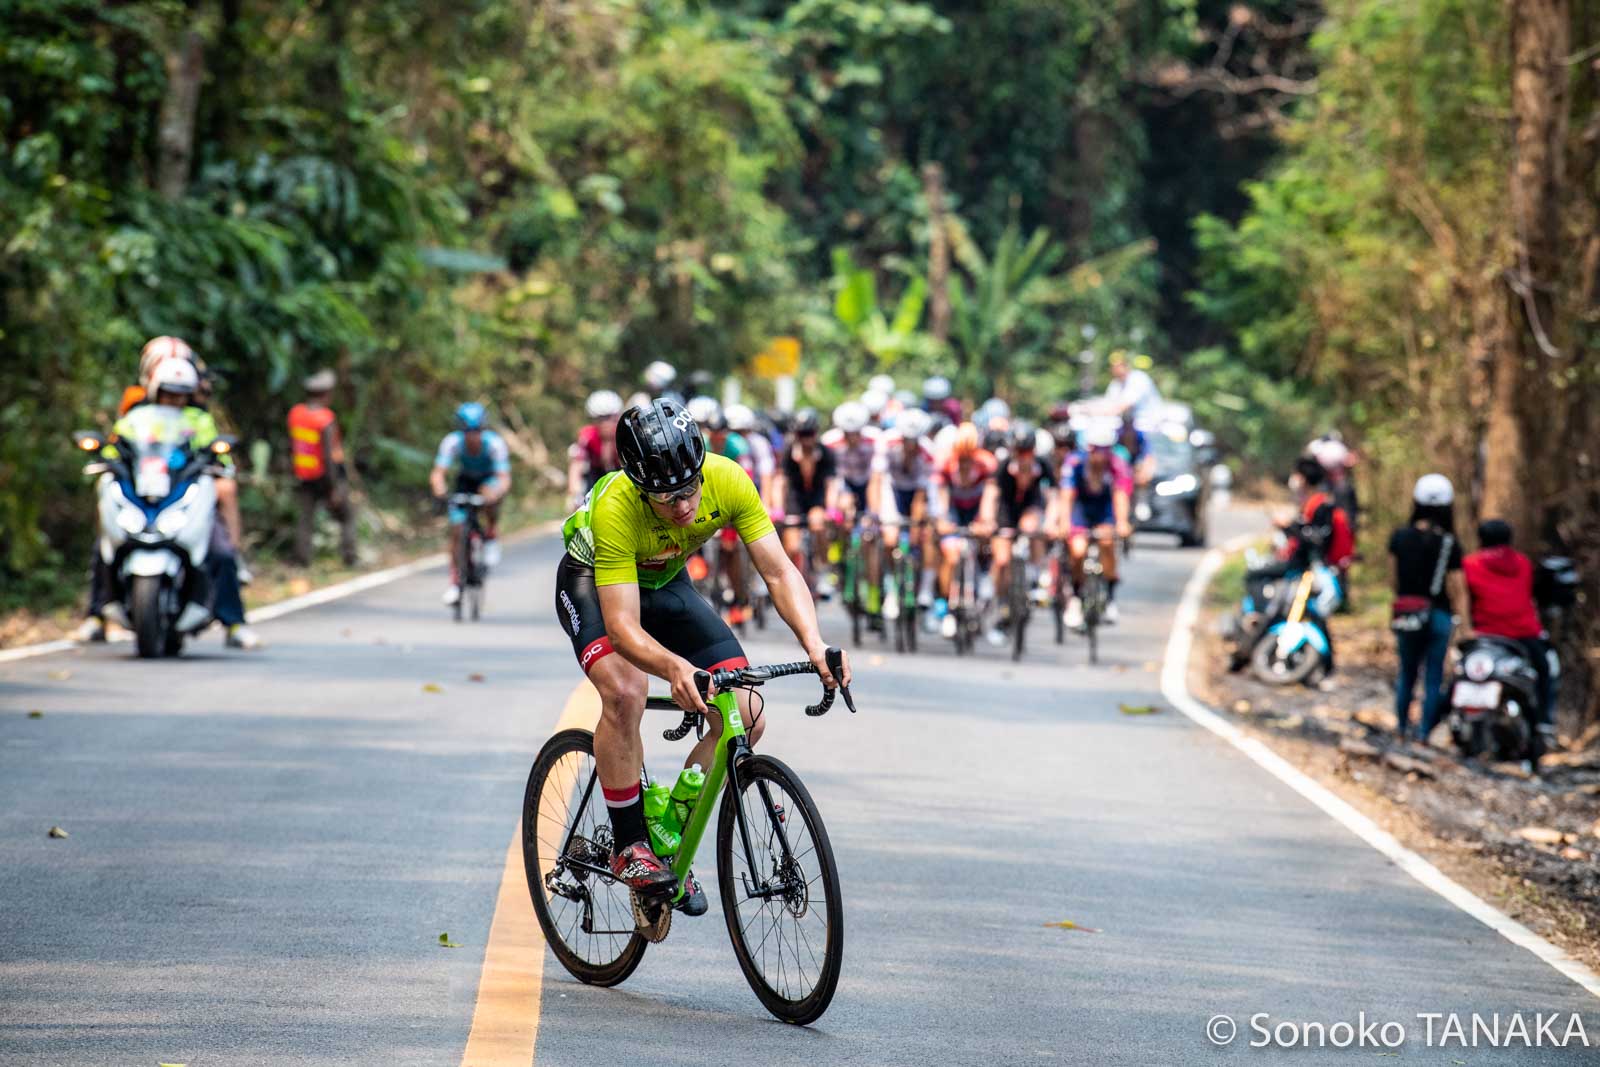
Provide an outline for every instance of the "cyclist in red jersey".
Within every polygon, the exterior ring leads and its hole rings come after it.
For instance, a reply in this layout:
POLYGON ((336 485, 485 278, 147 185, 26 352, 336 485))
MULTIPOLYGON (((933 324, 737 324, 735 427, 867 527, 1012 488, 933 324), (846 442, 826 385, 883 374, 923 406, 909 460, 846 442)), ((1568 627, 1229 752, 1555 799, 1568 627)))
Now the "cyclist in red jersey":
POLYGON ((586 402, 586 413, 592 421, 581 428, 575 442, 569 450, 568 497, 578 503, 603 475, 619 468, 615 440, 617 423, 623 409, 621 397, 612 390, 600 390, 590 394, 586 402))

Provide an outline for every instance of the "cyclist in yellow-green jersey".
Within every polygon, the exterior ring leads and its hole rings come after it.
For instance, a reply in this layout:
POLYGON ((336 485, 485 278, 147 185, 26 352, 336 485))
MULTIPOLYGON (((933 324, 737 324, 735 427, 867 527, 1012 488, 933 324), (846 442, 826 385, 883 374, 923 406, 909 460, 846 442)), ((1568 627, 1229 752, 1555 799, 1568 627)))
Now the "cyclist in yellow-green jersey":
MULTIPOLYGON (((697 671, 747 666, 741 645, 718 613, 695 592, 685 570, 688 557, 722 528, 736 529, 770 592, 775 609, 793 631, 826 684, 849 683, 848 661, 837 681, 828 671, 813 603, 804 580, 786 555, 752 480, 736 462, 707 452, 700 428, 682 406, 667 398, 625 411, 616 429, 620 470, 601 479, 563 527, 566 552, 558 567, 555 604, 558 621, 569 633, 577 660, 601 695, 601 717, 594 736, 595 760, 615 839, 612 872, 631 889, 654 894, 676 892, 676 878, 648 845, 640 789, 643 748, 640 731, 649 674, 668 680, 680 706, 706 711, 693 680, 697 671)), ((708 765, 721 728, 717 716, 706 717, 710 729, 684 762, 708 765)), ((692 873, 679 906, 689 915, 703 914, 708 904, 692 873)), ((758 716, 749 728, 752 744, 760 739, 764 724, 758 716)), ((743 693, 740 704, 750 721, 743 693)))

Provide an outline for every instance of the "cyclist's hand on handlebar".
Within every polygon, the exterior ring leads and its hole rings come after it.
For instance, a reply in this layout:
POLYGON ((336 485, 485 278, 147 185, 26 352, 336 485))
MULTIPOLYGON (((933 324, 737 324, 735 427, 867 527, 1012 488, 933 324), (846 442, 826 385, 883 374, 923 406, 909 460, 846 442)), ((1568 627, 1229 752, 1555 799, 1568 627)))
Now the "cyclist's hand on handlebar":
POLYGON ((706 713, 707 709, 695 683, 697 667, 680 657, 675 659, 673 666, 666 680, 670 683, 673 700, 682 708, 706 713))
POLYGON ((851 670, 848 657, 848 652, 841 650, 841 670, 842 678, 834 678, 828 667, 826 660, 826 647, 819 646, 807 651, 808 657, 816 668, 819 676, 827 688, 831 689, 841 683, 847 686, 851 683, 851 670))

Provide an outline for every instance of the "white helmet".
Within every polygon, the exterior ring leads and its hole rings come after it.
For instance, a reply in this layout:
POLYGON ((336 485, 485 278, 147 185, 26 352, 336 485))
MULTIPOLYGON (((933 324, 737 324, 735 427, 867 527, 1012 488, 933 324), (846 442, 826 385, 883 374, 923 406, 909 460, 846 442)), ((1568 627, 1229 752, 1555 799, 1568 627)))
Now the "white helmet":
POLYGON ((624 410, 639 407, 637 408, 648 409, 651 405, 652 401, 649 395, 643 391, 639 391, 630 395, 626 401, 624 410))
POLYGON ((866 405, 857 401, 848 401, 839 405, 833 412, 832 425, 846 433, 856 433, 864 429, 870 419, 870 413, 866 405))
POLYGON ((1328 438, 1322 438, 1311 443, 1309 450, 1311 454, 1325 469, 1335 470, 1346 466, 1350 456, 1349 448, 1341 441, 1328 438))
POLYGON ((610 390, 600 390, 591 393, 586 401, 585 409, 589 418, 594 419, 608 418, 619 415, 623 409, 621 397, 615 392, 610 390))
POLYGON ((1053 435, 1045 428, 1041 426, 1035 432, 1036 448, 1036 454, 1039 458, 1045 459, 1051 456, 1055 448, 1055 441, 1053 435))
POLYGON ((646 366, 643 376, 643 380, 652 391, 661 392, 671 386, 678 376, 674 367, 666 362, 657 360, 646 366))
POLYGON ((721 406, 715 398, 703 394, 690 399, 686 406, 688 412, 695 421, 703 426, 721 413, 721 406))
POLYGON ((997 397, 992 397, 985 401, 979 410, 987 413, 990 417, 998 416, 1008 419, 1011 413, 1008 403, 997 397))
POLYGON ((951 382, 943 376, 934 376, 926 379, 923 384, 923 395, 924 399, 935 402, 947 399, 951 394, 951 382))
POLYGON ((754 430, 756 426, 756 419, 754 411, 743 403, 729 405, 723 412, 728 425, 729 429, 737 433, 743 433, 754 430))
POLYGON ((894 426, 904 439, 915 440, 926 436, 932 426, 932 416, 919 408, 907 408, 897 415, 894 426))
POLYGON ((1413 497, 1415 503, 1424 506, 1448 506, 1453 503, 1454 495, 1453 485, 1447 477, 1438 473, 1430 473, 1419 478, 1415 485, 1413 497))
POLYGON ((192 394, 197 391, 199 383, 198 373, 193 364, 184 359, 167 358, 158 363, 152 372, 147 390, 154 397, 164 391, 181 394, 192 394))
POLYGON ((1109 421, 1096 420, 1081 432, 1080 439, 1083 446, 1090 448, 1113 448, 1117 441, 1117 426, 1109 421))
POLYGON ((890 397, 889 391, 883 391, 875 389, 869 389, 860 397, 860 403, 865 406, 870 417, 875 418, 881 414, 888 405, 890 397))
POLYGON ((894 394, 896 390, 895 380, 887 374, 878 374, 870 378, 867 384, 867 390, 880 392, 887 396, 894 394))
POLYGON ((148 341, 141 350, 139 369, 139 381, 148 387, 153 370, 166 360, 173 359, 185 362, 193 363, 197 358, 191 347, 181 339, 171 336, 159 336, 148 341))

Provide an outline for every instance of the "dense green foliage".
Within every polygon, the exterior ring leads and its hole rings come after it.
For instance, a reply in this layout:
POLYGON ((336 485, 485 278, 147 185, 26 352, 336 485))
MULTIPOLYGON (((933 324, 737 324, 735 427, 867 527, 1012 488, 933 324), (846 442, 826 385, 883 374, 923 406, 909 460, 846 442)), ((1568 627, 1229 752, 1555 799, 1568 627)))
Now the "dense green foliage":
MULTIPOLYGON (((803 338, 806 390, 824 404, 880 368, 912 381, 934 367, 954 372, 972 389, 1043 399, 1075 385, 1079 349, 1161 344, 1161 322, 1188 313, 1166 275, 1183 275, 1187 216, 1225 201, 1188 201, 1182 174, 1144 179, 1145 144, 1173 117, 1144 85, 1142 71, 1173 50, 1193 50, 1195 25, 1225 9, 1191 0, 1151 0, 1108 7, 1085 0, 860 3, 855 0, 543 3, 538 0, 478 0, 446 7, 415 0, 291 5, 258 0, 8 0, 0 38, 0 228, 0 343, 5 351, 0 556, 8 586, 73 565, 88 534, 66 431, 108 419, 144 338, 163 332, 188 338, 218 372, 224 421, 282 452, 281 419, 306 371, 329 364, 342 374, 337 402, 365 484, 376 494, 414 484, 454 397, 487 396, 535 480, 573 427, 576 402, 592 386, 627 383, 652 358, 719 374, 737 370, 775 334, 803 338), (191 157, 162 196, 165 108, 181 96, 181 59, 191 34, 203 60, 191 157), (927 249, 936 223, 950 247, 948 339, 927 333, 927 249), (920 168, 942 164, 946 214, 930 218, 920 168), (1180 236, 1171 252, 1146 238, 1153 228, 1180 236)), ((1221 143, 1202 110, 1187 109, 1192 144, 1221 143)))

